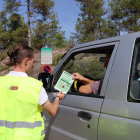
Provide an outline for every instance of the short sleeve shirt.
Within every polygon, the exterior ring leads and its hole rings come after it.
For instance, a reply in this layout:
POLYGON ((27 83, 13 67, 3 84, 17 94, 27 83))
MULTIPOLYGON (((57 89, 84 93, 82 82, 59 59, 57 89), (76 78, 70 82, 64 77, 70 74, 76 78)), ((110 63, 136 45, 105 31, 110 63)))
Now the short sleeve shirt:
POLYGON ((90 87, 91 87, 93 93, 96 94, 97 94, 98 89, 99 91, 100 83, 101 85, 103 80, 98 80, 100 81, 96 81, 92 83, 90 83, 90 87))
MULTIPOLYGON (((48 96, 44 88, 45 87, 42 87, 39 95, 39 100, 38 104, 41 105, 43 105, 46 101, 47 103, 48 97, 48 96)), ((6 75, 10 76, 21 77, 28 77, 28 75, 26 73, 22 72, 11 71, 6 75)))

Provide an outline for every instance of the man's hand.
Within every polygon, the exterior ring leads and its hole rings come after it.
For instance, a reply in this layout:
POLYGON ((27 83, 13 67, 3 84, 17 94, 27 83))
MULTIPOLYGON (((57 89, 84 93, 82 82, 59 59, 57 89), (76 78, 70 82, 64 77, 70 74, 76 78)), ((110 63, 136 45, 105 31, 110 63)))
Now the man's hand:
POLYGON ((61 90, 60 92, 56 92, 58 93, 55 95, 60 97, 60 100, 64 98, 64 94, 61 90))
POLYGON ((78 73, 71 74, 74 76, 72 79, 76 80, 80 82, 84 81, 85 77, 84 77, 78 73))
POLYGON ((89 80, 91 79, 86 78, 78 73, 71 74, 74 76, 72 79, 76 80, 86 85, 94 82, 94 80, 89 80))

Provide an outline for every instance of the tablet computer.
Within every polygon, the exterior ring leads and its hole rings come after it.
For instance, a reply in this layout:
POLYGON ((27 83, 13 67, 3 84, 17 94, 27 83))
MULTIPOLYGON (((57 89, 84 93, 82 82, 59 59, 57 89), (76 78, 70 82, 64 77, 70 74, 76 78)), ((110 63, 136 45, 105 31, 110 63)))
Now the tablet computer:
POLYGON ((74 76, 69 73, 65 71, 63 71, 63 73, 61 75, 54 88, 60 91, 62 91, 65 95, 69 90, 74 81, 72 78, 74 76))

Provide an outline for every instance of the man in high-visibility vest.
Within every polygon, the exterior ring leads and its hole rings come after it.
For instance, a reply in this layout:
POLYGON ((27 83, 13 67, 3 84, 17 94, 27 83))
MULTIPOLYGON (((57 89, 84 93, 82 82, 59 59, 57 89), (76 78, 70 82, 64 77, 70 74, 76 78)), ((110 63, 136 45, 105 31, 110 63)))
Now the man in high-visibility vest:
POLYGON ((53 104, 52 105, 48 98, 47 94, 45 90, 42 86, 42 82, 30 77, 28 77, 28 75, 32 69, 35 58, 35 55, 32 48, 29 47, 21 44, 21 45, 16 46, 12 51, 7 53, 10 58, 10 61, 6 64, 10 66, 14 66, 14 67, 13 71, 10 71, 7 75, 0 77, 0 140, 43 140, 45 135, 44 126, 44 122, 42 116, 41 117, 42 107, 50 114, 50 115, 55 116, 59 106, 59 100, 63 99, 64 98, 64 94, 62 92, 58 92, 56 96, 55 100, 53 104))

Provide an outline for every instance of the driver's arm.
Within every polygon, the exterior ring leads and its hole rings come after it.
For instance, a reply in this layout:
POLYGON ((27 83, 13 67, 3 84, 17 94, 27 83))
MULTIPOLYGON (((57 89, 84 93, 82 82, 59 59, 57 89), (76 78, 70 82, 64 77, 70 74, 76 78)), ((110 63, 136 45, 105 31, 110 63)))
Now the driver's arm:
POLYGON ((91 79, 86 78, 78 73, 74 73, 73 75, 73 79, 78 81, 86 85, 94 82, 94 80, 89 80, 91 79))
POLYGON ((91 84, 84 85, 79 88, 79 92, 83 93, 88 94, 92 93, 97 94, 97 92, 99 89, 100 85, 102 85, 103 80, 98 80, 100 81, 96 81, 93 83, 89 83, 91 84))
POLYGON ((88 84, 86 85, 80 86, 79 91, 81 93, 89 94, 93 93, 92 88, 91 90, 90 84, 88 84))

